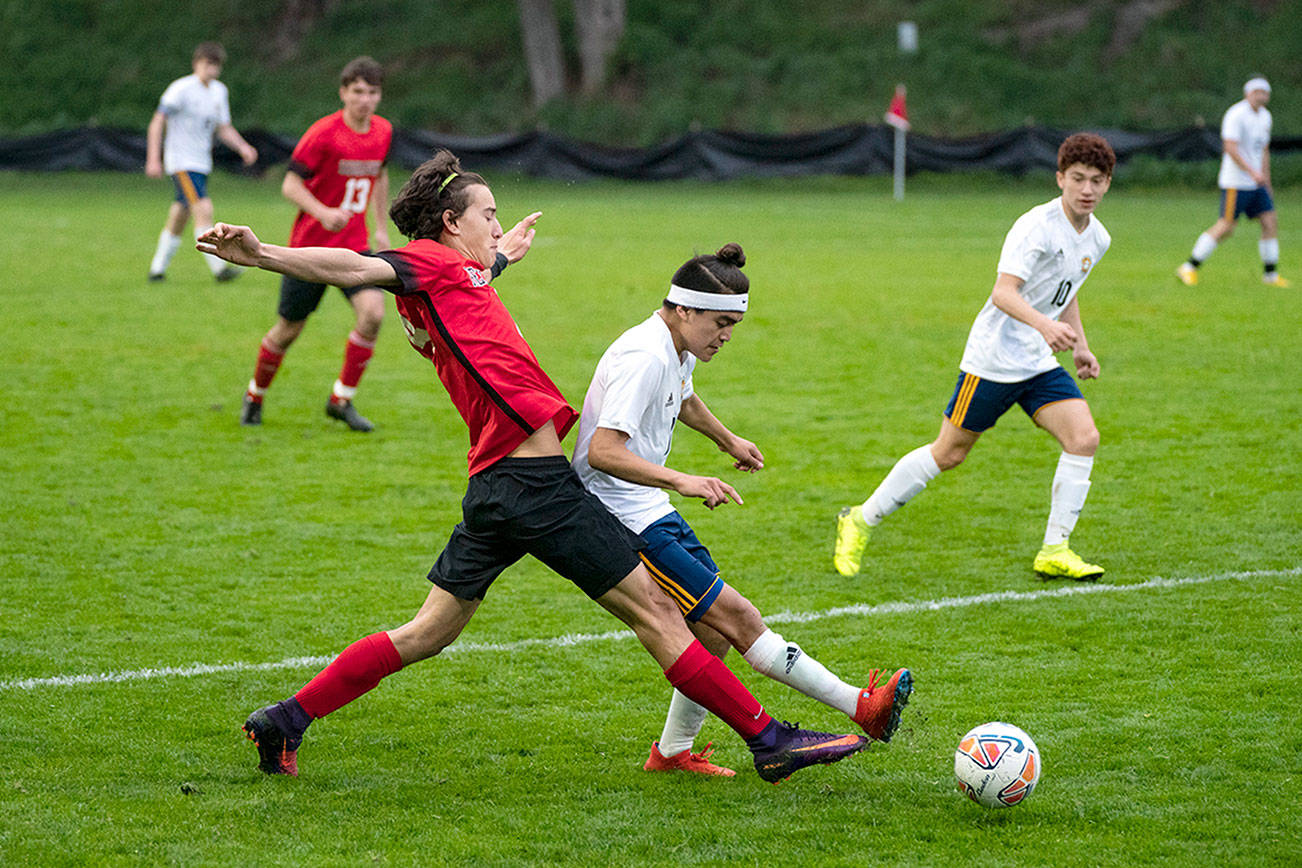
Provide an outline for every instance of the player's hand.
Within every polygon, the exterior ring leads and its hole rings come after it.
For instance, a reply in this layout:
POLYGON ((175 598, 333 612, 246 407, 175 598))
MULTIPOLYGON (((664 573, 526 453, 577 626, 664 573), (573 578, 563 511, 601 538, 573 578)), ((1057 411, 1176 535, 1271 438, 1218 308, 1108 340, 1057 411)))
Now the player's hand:
POLYGON ((498 251, 507 257, 509 263, 514 263, 523 258, 530 248, 535 236, 535 225, 542 212, 534 212, 523 219, 502 236, 498 245, 498 251))
POLYGON ((712 510, 716 507, 730 501, 740 504, 745 503, 741 497, 734 488, 718 478, 712 477, 693 476, 684 474, 675 486, 675 490, 684 496, 702 498, 706 507, 712 510))
POLYGON ((1077 336, 1073 328, 1068 324, 1055 320, 1047 320, 1045 324, 1038 329, 1054 353, 1073 348, 1077 341, 1077 336))
POLYGON ((1087 349, 1077 349, 1073 352, 1073 360, 1076 366, 1077 376, 1081 380, 1098 378, 1101 370, 1100 365, 1094 354, 1087 349))
POLYGON ((240 149, 240 156, 245 166, 250 166, 257 162, 258 154, 257 149, 250 145, 246 144, 240 149))
POLYGON ((345 228, 351 219, 351 213, 340 208, 329 208, 318 218, 318 222, 329 232, 338 232, 345 228))
POLYGON ((155 178, 161 178, 164 174, 161 160, 147 159, 145 170, 148 177, 155 178))
POLYGON ((201 252, 212 254, 220 258, 238 265, 256 267, 261 249, 261 242, 248 226, 237 226, 219 222, 197 238, 196 248, 201 252))
POLYGON ((743 438, 734 436, 731 442, 726 446, 719 446, 720 450, 730 455, 734 460, 734 465, 736 469, 753 473, 764 467, 763 455, 755 444, 743 438))

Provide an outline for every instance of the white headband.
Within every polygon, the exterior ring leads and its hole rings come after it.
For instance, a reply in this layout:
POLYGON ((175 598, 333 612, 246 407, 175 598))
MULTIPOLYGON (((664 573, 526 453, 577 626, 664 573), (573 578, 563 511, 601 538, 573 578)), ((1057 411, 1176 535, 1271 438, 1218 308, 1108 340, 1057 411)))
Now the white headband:
POLYGON ((694 309, 727 311, 744 313, 747 309, 748 301, 748 294, 729 294, 702 292, 671 284, 667 299, 671 303, 694 309))
POLYGON ((1254 77, 1245 83, 1244 88, 1244 94, 1248 93, 1254 90, 1262 90, 1268 93, 1271 93, 1271 87, 1268 81, 1263 77, 1254 77))

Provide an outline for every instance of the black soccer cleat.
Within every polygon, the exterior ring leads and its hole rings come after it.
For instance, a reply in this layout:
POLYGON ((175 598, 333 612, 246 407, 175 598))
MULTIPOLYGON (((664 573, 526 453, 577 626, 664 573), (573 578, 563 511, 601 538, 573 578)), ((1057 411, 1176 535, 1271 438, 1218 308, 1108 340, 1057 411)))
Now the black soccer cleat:
POLYGON ((344 422, 352 430, 362 432, 369 432, 373 430, 373 424, 356 410, 351 401, 346 401, 342 403, 337 403, 332 400, 327 402, 325 409, 326 415, 334 419, 344 422))
POLYGON ((269 706, 253 712, 242 727, 248 739, 254 742, 259 754, 259 769, 268 774, 298 775, 296 753, 303 737, 287 737, 266 712, 274 706, 269 706))
POLYGON ((233 281, 241 275, 243 270, 233 265, 227 265, 219 271, 214 274, 214 278, 217 282, 221 283, 233 281))
POLYGON ((246 392, 243 401, 240 416, 240 424, 243 426, 260 426, 262 423, 262 402, 253 400, 246 392))

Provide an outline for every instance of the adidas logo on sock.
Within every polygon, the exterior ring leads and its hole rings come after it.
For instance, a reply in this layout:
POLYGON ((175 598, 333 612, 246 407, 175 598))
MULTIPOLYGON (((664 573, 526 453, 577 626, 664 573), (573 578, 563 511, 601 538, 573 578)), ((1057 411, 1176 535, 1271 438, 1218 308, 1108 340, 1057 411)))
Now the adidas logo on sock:
POLYGON ((786 674, 790 675, 792 669, 802 653, 801 649, 795 645, 788 645, 787 650, 786 674))

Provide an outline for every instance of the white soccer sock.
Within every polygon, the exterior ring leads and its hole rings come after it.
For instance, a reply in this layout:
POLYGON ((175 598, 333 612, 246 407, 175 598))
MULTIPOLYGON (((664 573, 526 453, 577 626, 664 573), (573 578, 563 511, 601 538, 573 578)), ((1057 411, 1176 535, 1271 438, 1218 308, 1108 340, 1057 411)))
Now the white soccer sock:
POLYGON ((1192 250, 1192 254, 1191 258, 1200 262, 1206 260, 1216 250, 1218 243, 1210 234, 1204 232, 1197 238, 1192 250))
POLYGON ((869 526, 876 526, 888 515, 905 504, 924 489, 929 482, 942 472, 931 453, 930 444, 913 450, 899 460, 862 507, 863 517, 869 526))
POLYGON ((1278 264, 1279 260, 1279 242, 1277 237, 1273 239, 1263 239, 1259 241, 1259 248, 1260 256, 1264 266, 1272 268, 1278 264))
MULTIPOLYGON (((228 263, 214 255, 206 253, 201 253, 211 272, 215 276, 219 274, 228 267, 228 263)), ((211 227, 196 227, 194 233, 196 241, 204 233, 208 231, 211 227)))
POLYGON ((852 717, 856 711, 860 690, 844 682, 807 654, 796 643, 790 643, 771 630, 767 629, 742 656, 757 671, 791 687, 852 717))
POLYGON ((151 261, 149 270, 150 274, 161 274, 165 272, 170 262, 180 245, 182 237, 169 233, 165 227, 160 233, 155 253, 151 261))
POLYGON ((1064 452, 1060 457, 1051 490, 1051 506, 1044 537, 1044 545, 1054 545, 1067 542, 1079 516, 1091 484, 1089 478, 1094 460, 1093 456, 1076 455, 1064 452))
POLYGON ((664 727, 659 742, 659 750, 663 756, 668 757, 690 749, 708 713, 707 709, 691 700, 674 688, 664 727))

